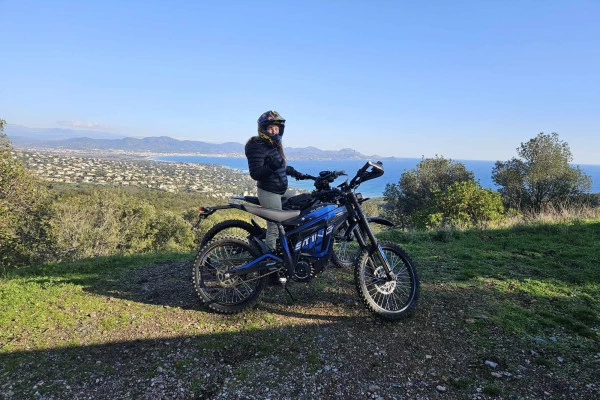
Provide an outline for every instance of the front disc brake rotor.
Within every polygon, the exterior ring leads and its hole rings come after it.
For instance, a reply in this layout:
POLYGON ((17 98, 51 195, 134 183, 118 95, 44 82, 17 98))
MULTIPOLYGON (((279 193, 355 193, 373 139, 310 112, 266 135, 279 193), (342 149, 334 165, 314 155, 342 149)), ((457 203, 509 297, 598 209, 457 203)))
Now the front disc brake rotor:
POLYGON ((381 265, 373 272, 374 278, 379 282, 374 284, 377 291, 383 294, 388 295, 393 293, 396 287, 396 280, 394 279, 388 282, 385 270, 381 265))

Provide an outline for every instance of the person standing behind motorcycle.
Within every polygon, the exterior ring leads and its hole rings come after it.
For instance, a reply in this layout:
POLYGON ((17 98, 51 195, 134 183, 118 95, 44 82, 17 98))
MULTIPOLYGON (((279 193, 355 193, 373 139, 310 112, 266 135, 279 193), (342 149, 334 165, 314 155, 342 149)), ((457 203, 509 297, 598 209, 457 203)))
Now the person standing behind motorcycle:
MULTIPOLYGON (((257 183, 258 198, 262 207, 271 209, 282 210, 281 198, 288 188, 287 174, 297 179, 301 179, 305 176, 287 164, 281 140, 284 132, 285 121, 277 111, 267 111, 258 118, 258 136, 251 137, 245 145, 245 153, 247 158, 250 175, 257 183)), ((267 233, 265 242, 271 249, 275 249, 276 240, 279 235, 276 223, 267 222, 267 233)))

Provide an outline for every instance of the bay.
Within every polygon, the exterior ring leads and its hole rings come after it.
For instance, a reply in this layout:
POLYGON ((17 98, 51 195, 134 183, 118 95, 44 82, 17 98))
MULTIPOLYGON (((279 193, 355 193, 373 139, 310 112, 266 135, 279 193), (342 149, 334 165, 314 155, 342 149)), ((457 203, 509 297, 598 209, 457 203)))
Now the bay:
MULTIPOLYGON (((400 158, 396 159, 383 161, 385 172, 382 177, 365 182, 360 186, 359 190, 364 196, 373 197, 381 197, 387 183, 398 183, 401 175, 404 171, 414 169, 422 159, 418 158, 400 158)), ((289 164, 302 173, 317 175, 320 171, 329 170, 344 170, 350 179, 355 175, 356 171, 362 167, 367 160, 290 160, 289 164)), ((153 158, 158 161, 209 164, 216 164, 248 173, 248 167, 246 158, 242 158, 211 156, 162 156, 153 158)), ((464 164, 466 168, 474 173, 476 179, 482 187, 495 190, 499 189, 494 183, 491 176, 495 161, 470 160, 454 160, 464 164)), ((600 165, 591 165, 583 164, 579 166, 583 172, 592 178, 591 193, 600 193, 600 165)), ((290 187, 308 190, 314 189, 312 181, 297 181, 290 177, 290 187)), ((342 177, 335 182, 338 184, 344 181, 342 177)))

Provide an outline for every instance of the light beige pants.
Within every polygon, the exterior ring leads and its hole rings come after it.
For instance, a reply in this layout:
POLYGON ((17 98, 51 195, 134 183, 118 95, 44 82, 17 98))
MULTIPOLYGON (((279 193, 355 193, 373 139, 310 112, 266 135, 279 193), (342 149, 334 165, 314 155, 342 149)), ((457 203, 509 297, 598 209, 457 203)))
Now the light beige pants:
MULTIPOLYGON (((258 198, 260 203, 262 207, 272 209, 281 210, 282 206, 281 199, 282 195, 281 195, 267 191, 257 187, 258 198)), ((267 232, 265 242, 271 249, 275 249, 276 240, 279 236, 277 224, 272 222, 267 222, 267 232)))

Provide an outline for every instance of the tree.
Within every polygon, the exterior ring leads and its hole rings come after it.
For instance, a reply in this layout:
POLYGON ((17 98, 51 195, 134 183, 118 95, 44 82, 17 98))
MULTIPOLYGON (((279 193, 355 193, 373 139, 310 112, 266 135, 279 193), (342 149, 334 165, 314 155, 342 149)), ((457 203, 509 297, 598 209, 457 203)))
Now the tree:
POLYGON ((559 205, 573 200, 590 191, 591 183, 591 178, 583 173, 578 166, 571 166, 572 156, 570 149, 567 143, 560 140, 557 133, 546 134, 542 133, 517 147, 518 157, 505 162, 497 161, 492 173, 492 179, 500 187, 499 191, 506 206, 517 210, 538 212, 548 205, 559 205))
POLYGON ((436 155, 435 158, 422 159, 415 169, 406 171, 401 175, 398 184, 387 184, 384 193, 384 199, 387 204, 387 214, 397 223, 405 227, 411 225, 411 219, 415 212, 429 205, 435 191, 443 191, 455 183, 466 181, 474 181, 474 173, 467 170, 464 164, 436 155))
POLYGON ((46 192, 36 177, 30 174, 23 163, 13 155, 13 151, 11 143, 7 136, 2 132, 5 124, 5 120, 0 120, 0 266, 3 267, 23 264, 35 258, 44 253, 48 207, 46 192))

